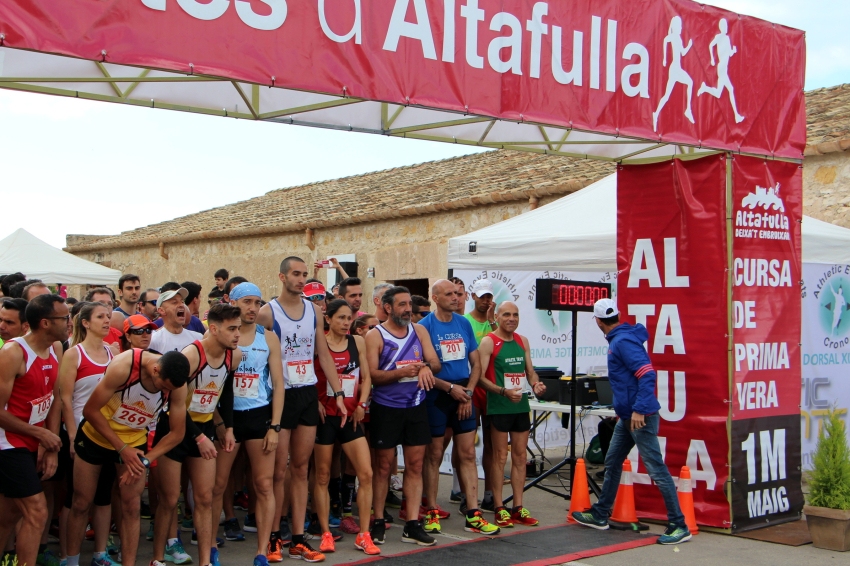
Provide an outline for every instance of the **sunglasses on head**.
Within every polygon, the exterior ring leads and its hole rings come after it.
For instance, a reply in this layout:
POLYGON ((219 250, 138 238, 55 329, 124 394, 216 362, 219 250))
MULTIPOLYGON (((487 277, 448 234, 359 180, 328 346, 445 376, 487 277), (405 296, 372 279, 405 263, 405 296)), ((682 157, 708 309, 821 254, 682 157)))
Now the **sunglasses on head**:
POLYGON ((378 326, 376 325, 368 325, 368 327, 370 330, 375 328, 378 326))
POLYGON ((138 328, 130 329, 128 333, 133 335, 140 336, 144 334, 152 334, 153 330, 148 327, 144 327, 146 328, 138 328))

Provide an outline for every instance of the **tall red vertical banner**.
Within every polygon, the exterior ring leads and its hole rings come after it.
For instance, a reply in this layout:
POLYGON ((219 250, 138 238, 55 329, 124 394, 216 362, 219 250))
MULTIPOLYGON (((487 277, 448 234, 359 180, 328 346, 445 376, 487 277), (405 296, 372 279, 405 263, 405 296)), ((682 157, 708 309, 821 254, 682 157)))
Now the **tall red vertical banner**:
MULTIPOLYGON (((658 398, 661 406, 659 440, 666 464, 675 479, 683 466, 689 465, 693 482, 696 518, 699 524, 730 529, 730 511, 726 492, 728 453, 727 419, 729 414, 728 337, 728 294, 726 232, 726 156, 716 155, 694 160, 675 160, 646 165, 628 165, 619 167, 617 197, 618 301, 622 319, 629 323, 646 325, 650 337, 646 346, 658 377, 658 398)), ((638 516, 666 520, 667 514, 658 489, 652 484, 635 450, 630 457, 638 472, 635 483, 638 516)))
POLYGON ((734 326, 733 353, 732 494, 733 530, 744 530, 799 518, 802 509, 800 399, 801 375, 801 268, 802 168, 800 164, 766 160, 752 157, 735 156, 732 162, 732 187, 733 254, 732 265, 734 326))

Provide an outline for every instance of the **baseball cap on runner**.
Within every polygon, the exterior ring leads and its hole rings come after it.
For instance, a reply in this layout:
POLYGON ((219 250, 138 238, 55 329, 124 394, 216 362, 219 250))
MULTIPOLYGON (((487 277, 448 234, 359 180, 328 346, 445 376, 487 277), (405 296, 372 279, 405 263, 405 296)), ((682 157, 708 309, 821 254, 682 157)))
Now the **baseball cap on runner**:
POLYGON ((157 300, 157 306, 161 306, 165 302, 173 298, 178 295, 180 295, 184 301, 189 293, 187 289, 180 287, 179 289, 166 291, 162 293, 157 300))
POLYGON ((494 296, 492 284, 489 280, 481 279, 482 280, 475 281, 469 290, 473 294, 480 298, 488 294, 494 296))
POLYGON ((324 297, 326 292, 324 285, 318 282, 312 282, 305 285, 303 291, 303 295, 308 299, 319 296, 324 297))
POLYGON ((123 325, 123 332, 126 334, 132 329, 150 328, 153 330, 157 329, 156 325, 145 316, 141 314, 135 314, 125 318, 123 325))
POLYGON ((612 299, 606 298, 597 301, 594 305, 594 317, 602 319, 610 318, 614 316, 619 315, 619 311, 615 302, 612 299))
POLYGON ((259 287, 252 283, 248 282, 243 282, 234 287, 229 294, 229 298, 232 300, 238 300, 247 296, 255 296, 262 299, 262 295, 259 287))

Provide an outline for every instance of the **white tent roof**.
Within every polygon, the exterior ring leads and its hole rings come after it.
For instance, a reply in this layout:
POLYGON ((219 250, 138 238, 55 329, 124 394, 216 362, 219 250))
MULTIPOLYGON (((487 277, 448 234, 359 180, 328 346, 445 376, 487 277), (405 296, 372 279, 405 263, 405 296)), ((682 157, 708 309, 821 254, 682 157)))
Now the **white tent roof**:
MULTIPOLYGON (((468 234, 450 239, 448 247, 448 267, 452 269, 474 269, 498 267, 502 269, 523 271, 554 270, 601 272, 616 270, 616 174, 612 174, 579 191, 532 211, 468 234)), ((807 263, 825 263, 850 264, 850 230, 804 216, 803 227, 803 261, 807 263)))
POLYGON ((108 268, 67 253, 40 240, 23 229, 19 229, 0 241, 0 274, 8 274, 16 272, 24 273, 29 279, 39 279, 46 283, 81 284, 93 284, 104 285, 117 284, 121 275, 120 271, 108 268))

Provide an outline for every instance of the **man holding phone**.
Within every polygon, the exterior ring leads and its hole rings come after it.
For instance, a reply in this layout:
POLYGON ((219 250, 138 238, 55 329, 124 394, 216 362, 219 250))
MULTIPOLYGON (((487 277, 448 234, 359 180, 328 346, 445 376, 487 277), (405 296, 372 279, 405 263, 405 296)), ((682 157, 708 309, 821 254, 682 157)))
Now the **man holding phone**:
POLYGON ((597 324, 609 343, 608 373, 613 395, 613 405, 618 418, 605 460, 605 474, 601 496, 588 512, 573 512, 572 517, 580 524, 600 530, 608 530, 608 521, 619 486, 623 463, 632 449, 636 445, 649 475, 661 492, 668 514, 668 527, 656 542, 667 545, 676 544, 692 539, 679 505, 676 487, 661 454, 658 439, 660 405, 655 395, 656 373, 643 345, 650 335, 642 324, 631 325, 620 321, 616 303, 610 299, 601 299, 594 304, 594 316, 597 324))

